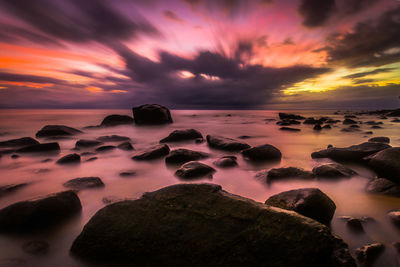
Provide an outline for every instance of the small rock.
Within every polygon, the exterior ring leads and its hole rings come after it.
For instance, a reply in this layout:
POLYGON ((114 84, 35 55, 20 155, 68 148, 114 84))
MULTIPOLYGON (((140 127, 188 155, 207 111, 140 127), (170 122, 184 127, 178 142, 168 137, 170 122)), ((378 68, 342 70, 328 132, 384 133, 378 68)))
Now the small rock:
POLYGON ((97 138, 96 140, 102 142, 119 142, 130 141, 131 139, 129 137, 116 135, 113 135, 109 136, 102 136, 97 138))
POLYGON ((121 172, 118 174, 122 177, 131 177, 136 175, 136 171, 123 171, 125 172, 121 172))
POLYGON ((87 158, 86 162, 90 162, 98 159, 98 157, 92 157, 88 159, 87 158))
POLYGON ((208 145, 212 148, 230 151, 238 151, 249 148, 251 147, 247 144, 242 142, 237 141, 237 140, 220 136, 214 135, 207 135, 207 137, 206 137, 208 145))
POLYGON ((361 220, 357 218, 352 218, 348 220, 346 224, 347 224, 347 228, 348 227, 355 232, 360 232, 358 233, 364 232, 364 229, 361 220))
POLYGON ((63 186, 76 190, 80 190, 84 189, 93 188, 103 187, 105 186, 101 179, 98 177, 81 177, 83 178, 78 178, 72 179, 64 183, 63 186))
POLYGON ((18 184, 12 184, 1 186, 0 187, 0 198, 4 196, 20 189, 28 185, 28 183, 20 183, 18 184))
POLYGON ((387 214, 393 223, 397 225, 400 225, 400 210, 394 210, 392 211, 387 214))
POLYGON ((371 131, 367 131, 365 132, 364 133, 364 134, 371 135, 374 133, 371 131))
POLYGON ((390 138, 386 137, 374 137, 372 138, 371 138, 367 141, 370 142, 386 143, 389 144, 390 142, 390 138))
POLYGON ((320 124, 315 124, 315 127, 314 125, 313 130, 318 131, 322 130, 322 128, 320 124))
POLYGON ((12 159, 16 159, 20 157, 20 155, 15 154, 11 155, 11 157, 12 159))
POLYGON ((318 166, 313 168, 312 173, 313 171, 314 175, 320 178, 349 178, 355 175, 357 175, 357 173, 351 169, 341 164, 335 163, 329 163, 331 164, 326 164, 318 166))
POLYGON ((55 163, 60 164, 73 164, 80 163, 81 159, 80 155, 73 153, 75 154, 70 154, 63 157, 56 161, 58 162, 55 163))
POLYGON ((351 119, 347 118, 343 121, 343 124, 347 125, 350 124, 357 124, 357 122, 351 119))
POLYGON ((280 150, 273 146, 268 144, 264 144, 266 145, 263 145, 246 149, 241 152, 244 157, 249 160, 254 161, 277 161, 281 160, 282 155, 280 151, 280 150))
POLYGON ((102 144, 104 144, 101 142, 96 140, 92 140, 82 139, 76 142, 75 147, 77 149, 85 148, 89 148, 101 145, 102 144))
POLYGON ((301 131, 301 129, 288 127, 281 127, 280 130, 285 131, 290 131, 297 132, 301 131))
POLYGON ((329 125, 325 125, 321 128, 324 129, 330 129, 333 128, 329 125))
POLYGON ((285 113, 279 113, 279 117, 281 120, 286 119, 301 120, 305 119, 306 118, 300 115, 291 114, 285 113))
POLYGON ((13 139, 5 141, 1 141, 0 143, 0 147, 18 147, 25 146, 36 145, 40 143, 36 140, 30 137, 22 137, 24 138, 13 139))
POLYGON ((191 140, 195 140, 199 138, 203 139, 203 138, 202 134, 198 131, 194 129, 186 129, 184 130, 176 130, 172 132, 166 137, 161 140, 160 139, 160 143, 170 142, 174 142, 191 140))
POLYGON ((151 160, 161 158, 169 154, 170 148, 168 147, 169 146, 165 144, 163 145, 159 145, 151 148, 139 154, 132 157, 133 160, 151 160))
POLYGON ((196 140, 195 138, 195 143, 198 144, 205 142, 204 141, 204 139, 202 138, 197 138, 196 140))
POLYGON ((364 266, 371 266, 373 262, 377 259, 384 249, 384 245, 380 243, 373 243, 375 244, 370 244, 357 249, 355 252, 358 261, 364 266))
POLYGON ((382 129, 382 127, 377 125, 373 126, 372 125, 371 129, 382 129))
POLYGON ((120 144, 116 147, 122 150, 129 151, 134 150, 134 147, 132 146, 130 142, 125 142, 120 144))
POLYGON ((101 146, 97 148, 96 149, 95 151, 100 153, 107 152, 111 151, 117 148, 116 146, 108 145, 104 146, 101 146))
POLYGON ((234 167, 238 165, 237 160, 238 159, 234 156, 225 156, 223 157, 222 157, 216 161, 214 161, 214 165, 219 166, 217 167, 225 168, 234 167))
POLYGON ((366 187, 366 193, 379 194, 391 196, 400 197, 400 185, 397 184, 387 179, 383 178, 376 178, 369 181, 366 187))
POLYGON ((22 249, 27 253, 36 255, 45 254, 47 253, 49 249, 49 245, 47 242, 38 240, 34 240, 26 242, 22 245, 22 249))
POLYGON ((113 114, 115 115, 110 115, 105 117, 101 123, 100 126, 105 127, 110 127, 114 126, 123 125, 133 124, 134 121, 132 117, 125 115, 117 115, 113 114))
POLYGON ((21 148, 15 151, 17 153, 59 153, 60 151, 60 147, 58 143, 56 142, 52 142, 54 143, 45 143, 28 146, 21 148))
POLYGON ((167 164, 182 164, 190 161, 194 161, 202 159, 209 157, 209 154, 202 152, 185 149, 177 149, 172 151, 171 151, 167 156, 165 160, 167 164))
POLYGON ((83 133, 83 132, 77 129, 70 127, 62 125, 47 125, 35 134, 37 138, 50 137, 68 136, 72 136, 78 134, 83 133))
POLYGON ((294 167, 284 167, 282 168, 276 168, 272 169, 267 172, 259 172, 256 176, 257 178, 261 178, 266 181, 265 182, 269 183, 275 181, 275 180, 296 179, 300 179, 311 180, 315 178, 313 173, 309 171, 306 171, 300 168, 294 167))
POLYGON ((202 177, 207 176, 212 179, 212 174, 216 171, 215 169, 205 164, 196 161, 192 161, 187 163, 186 163, 179 168, 175 173, 175 175, 183 179, 194 179, 202 177))

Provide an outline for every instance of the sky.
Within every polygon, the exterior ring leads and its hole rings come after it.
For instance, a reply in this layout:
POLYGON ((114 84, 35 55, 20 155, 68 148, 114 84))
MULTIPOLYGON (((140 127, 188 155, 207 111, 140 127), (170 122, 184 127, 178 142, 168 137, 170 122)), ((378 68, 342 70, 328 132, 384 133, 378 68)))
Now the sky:
POLYGON ((400 107, 400 0, 151 0, 0 0, 0 108, 128 108, 147 103, 159 103, 175 109, 374 109, 400 107))

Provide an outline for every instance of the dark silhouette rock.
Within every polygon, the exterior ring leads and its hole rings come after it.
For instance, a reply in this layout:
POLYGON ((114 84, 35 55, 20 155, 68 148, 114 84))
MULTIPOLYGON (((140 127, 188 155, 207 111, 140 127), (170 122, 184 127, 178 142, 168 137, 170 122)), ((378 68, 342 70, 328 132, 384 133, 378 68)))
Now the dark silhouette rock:
POLYGON ((348 118, 357 118, 357 116, 353 115, 346 115, 343 117, 348 118))
POLYGON ((212 174, 216 171, 215 169, 205 164, 196 161, 192 161, 184 164, 175 172, 175 175, 182 179, 189 180, 203 177, 207 176, 208 178, 212 178, 212 174))
POLYGON ((314 131, 318 131, 322 130, 322 128, 320 124, 315 124, 315 126, 313 128, 314 131))
POLYGON ((264 171, 260 172, 255 176, 262 179, 266 182, 269 183, 273 181, 279 180, 292 179, 298 179, 311 180, 315 178, 313 173, 309 171, 306 171, 300 168, 292 167, 285 167, 281 168, 275 168, 268 171, 264 171))
POLYGON ((98 157, 92 157, 88 159, 85 161, 88 162, 94 161, 98 159, 98 157))
POLYGON ((334 147, 311 153, 312 158, 330 158, 335 160, 352 161, 362 161, 364 157, 374 154, 380 151, 391 147, 390 145, 382 143, 370 142, 366 142, 358 145, 354 145, 344 148, 338 148, 334 147))
POLYGON ((119 149, 126 151, 130 151, 134 150, 134 148, 130 142, 125 142, 120 144, 116 147, 119 149))
POLYGON ((78 178, 72 179, 64 183, 63 186, 73 189, 78 190, 86 189, 90 188, 94 188, 103 187, 105 186, 101 179, 98 177, 80 177, 82 178, 78 178))
POLYGON ((391 122, 399 123, 400 121, 400 119, 396 118, 396 119, 391 120, 391 122))
POLYGON ((160 143, 171 142, 175 142, 191 140, 195 140, 199 138, 203 139, 203 138, 202 134, 198 131, 194 129, 186 129, 184 130, 176 130, 172 132, 166 137, 161 140, 160 139, 160 143))
POLYGON ((325 125, 321 128, 324 129, 330 129, 333 128, 329 125, 325 125))
POLYGON ((301 122, 296 120, 289 119, 285 119, 285 120, 278 121, 276 124, 278 125, 285 126, 293 125, 297 125, 301 124, 301 122))
POLYGON ((382 122, 370 121, 366 121, 368 122, 365 122, 365 124, 370 125, 381 125, 384 123, 382 122))
POLYGON ((166 163, 169 164, 182 164, 190 161, 194 161, 202 159, 209 157, 209 154, 202 152, 185 149, 177 149, 170 152, 165 159, 166 163))
POLYGON ((36 137, 38 138, 49 137, 71 136, 78 134, 83 133, 83 132, 77 129, 70 127, 62 125, 46 125, 40 130, 36 133, 36 137))
POLYGON ((30 137, 22 137, 24 138, 13 139, 5 141, 1 141, 0 143, 0 147, 20 147, 25 146, 36 145, 40 143, 36 140, 30 137))
POLYGON ((95 151, 100 153, 109 152, 117 148, 116 146, 108 145, 104 146, 101 146, 97 148, 96 149, 95 151))
POLYGON ((329 224, 333 217, 336 207, 335 203, 325 194, 317 188, 304 188, 282 192, 278 194, 272 196, 266 200, 265 204, 289 210, 293 210, 305 216, 327 225, 329 224))
POLYGON ((139 125, 147 125, 158 124, 173 123, 172 118, 169 110, 165 107, 160 105, 154 104, 146 104, 138 107, 134 107, 132 110, 135 123, 139 125))
POLYGON ((251 147, 247 144, 243 142, 238 141, 234 139, 224 137, 215 135, 207 135, 206 137, 208 145, 212 148, 229 151, 238 151, 249 148, 251 147))
POLYGON ((308 118, 303 121, 303 124, 307 124, 312 125, 316 124, 321 123, 320 121, 315 119, 312 117, 308 118))
MULTIPOLYGON (((379 176, 392 180, 396 183, 400 183, 400 147, 394 147, 392 148, 388 148, 366 158, 367 163, 368 161, 368 166, 372 168, 379 176)), ((376 143, 379 144, 381 143, 376 143)))
POLYGON ((370 128, 372 129, 382 129, 383 127, 376 125, 375 125, 370 128))
POLYGON ((214 165, 215 165, 221 168, 225 168, 234 167, 238 165, 237 160, 238 159, 234 156, 224 156, 219 159, 215 161, 214 160, 214 165))
POLYGON ((86 260, 112 264, 123 263, 141 266, 308 266, 356 266, 345 243, 340 239, 333 236, 328 228, 317 222, 292 212, 270 207, 236 195, 223 191, 220 186, 207 184, 178 184, 150 193, 146 193, 141 199, 123 201, 106 206, 95 214, 86 225, 71 247, 72 254, 86 260))
POLYGON ((16 150, 15 152, 18 153, 59 153, 60 151, 60 147, 58 143, 57 142, 53 142, 51 143, 45 143, 27 146, 16 150))
POLYGON ((289 127, 281 127, 280 130, 284 131, 288 131, 297 132, 301 131, 301 129, 289 127))
POLYGON ((285 113, 279 113, 279 117, 281 120, 286 119, 298 120, 302 120, 306 118, 300 115, 291 114, 285 113))
POLYGON ((388 216, 394 224, 400 227, 400 210, 393 210, 388 213, 388 216))
POLYGON ((96 140, 102 142, 119 142, 130 141, 131 139, 129 137, 116 135, 113 135, 109 136, 102 136, 97 138, 96 140))
POLYGON ((12 159, 16 159, 20 157, 20 155, 15 154, 11 155, 11 157, 12 159))
POLYGON ((149 160, 158 159, 163 157, 169 154, 170 148, 169 149, 168 145, 165 144, 163 145, 159 145, 149 149, 139 154, 132 157, 133 160, 149 160))
POLYGON ((78 196, 72 191, 66 191, 54 194, 42 198, 18 202, 0 210, 0 233, 28 233, 48 229, 48 227, 53 226, 76 214, 80 213, 82 207, 78 196))
POLYGON ((360 248, 359 248, 355 251, 356 257, 361 266, 371 266, 373 263, 379 256, 383 251, 384 249, 384 245, 380 243, 376 243, 372 244, 369 244, 360 248))
POLYGON ((56 163, 59 164, 73 164, 80 163, 81 159, 80 155, 75 153, 73 154, 69 154, 59 159, 56 163))
POLYGON ((343 119, 343 124, 346 125, 353 124, 357 124, 357 122, 351 119, 347 118, 344 120, 343 119))
POLYGON ((76 142, 75 147, 77 149, 86 148, 90 148, 98 146, 104 143, 101 142, 96 140, 92 140, 82 139, 76 142))
POLYGON ((356 218, 350 218, 347 222, 346 224, 348 228, 355 232, 362 233, 364 232, 364 227, 363 229, 362 221, 360 219, 356 218))
POLYGON ((397 184, 387 179, 383 178, 376 178, 369 181, 366 187, 366 192, 368 193, 386 195, 391 196, 400 197, 400 185, 397 184))
POLYGON ((400 109, 396 109, 398 110, 394 110, 388 113, 386 116, 393 117, 400 117, 400 109))
POLYGON ((18 190, 28 185, 28 183, 21 183, 17 184, 12 184, 1 186, 0 187, 0 198, 18 190))
POLYGON ((263 145, 246 149, 241 152, 244 157, 249 160, 254 161, 277 161, 281 160, 282 155, 280 151, 280 150, 273 146, 268 144, 264 144, 266 145, 263 145))
POLYGON ((390 142, 390 138, 388 137, 374 137, 372 138, 371 138, 367 141, 370 142, 386 143, 389 144, 390 142))
POLYGON ((351 169, 341 164, 335 163, 329 163, 331 164, 326 164, 314 167, 312 171, 315 176, 319 178, 349 178, 355 175, 357 175, 357 173, 351 169))
POLYGON ((106 116, 101 123, 100 126, 105 127, 109 127, 121 125, 126 125, 133 124, 134 121, 132 117, 125 115, 117 115, 113 114, 113 115, 106 116))
POLYGON ((125 172, 121 172, 118 174, 122 177, 131 177, 136 175, 136 171, 123 171, 125 172))

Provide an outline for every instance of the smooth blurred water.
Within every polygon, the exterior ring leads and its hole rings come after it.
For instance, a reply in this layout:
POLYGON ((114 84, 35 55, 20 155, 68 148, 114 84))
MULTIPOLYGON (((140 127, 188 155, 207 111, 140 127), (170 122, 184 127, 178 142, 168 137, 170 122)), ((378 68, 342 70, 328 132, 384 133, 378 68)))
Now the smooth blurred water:
MULTIPOLYGON (((310 153, 325 148, 330 144, 339 147, 362 143, 373 136, 390 136, 392 146, 400 146, 400 124, 392 123, 388 120, 381 120, 374 116, 359 116, 359 120, 364 121, 374 120, 384 122, 383 129, 372 129, 369 125, 361 124, 361 132, 347 133, 339 131, 344 127, 340 122, 330 130, 314 131, 312 125, 295 125, 302 132, 288 132, 280 131, 276 121, 265 121, 265 119, 278 119, 278 111, 219 111, 177 110, 171 112, 175 123, 162 126, 122 126, 87 130, 70 140, 60 140, 61 154, 54 156, 22 156, 15 160, 6 154, 0 160, 0 186, 13 183, 30 182, 31 184, 0 199, 0 208, 16 202, 64 190, 63 183, 69 179, 88 176, 99 176, 107 186, 100 189, 81 190, 79 194, 83 207, 82 214, 52 231, 32 236, 16 236, 0 235, 0 266, 89 266, 69 256, 69 249, 73 241, 93 214, 105 205, 102 201, 102 197, 113 196, 120 198, 139 198, 144 192, 151 191, 170 185, 184 182, 174 176, 175 168, 165 166, 164 159, 148 162, 134 162, 130 157, 146 148, 155 145, 172 131, 178 129, 195 128, 204 134, 216 134, 234 138, 244 135, 252 136, 244 141, 251 145, 272 144, 281 150, 283 158, 279 164, 251 164, 235 153, 229 153, 209 148, 206 143, 196 144, 192 142, 170 143, 171 149, 186 148, 210 153, 211 157, 201 161, 211 165, 213 161, 224 155, 237 155, 239 166, 231 169, 218 169, 212 180, 206 179, 193 181, 220 184, 226 191, 263 202, 271 195, 287 190, 305 187, 318 187, 335 201, 337 208, 335 216, 332 222, 332 231, 344 239, 353 251, 358 247, 374 241, 384 243, 386 247, 384 254, 376 261, 376 266, 399 266, 397 255, 391 243, 400 240, 400 232, 387 218, 386 213, 392 209, 400 208, 400 199, 388 197, 369 195, 364 192, 365 184, 376 174, 360 165, 348 164, 360 174, 350 179, 331 181, 307 181, 295 180, 274 182, 270 186, 253 177, 258 171, 281 166, 293 166, 311 170, 314 166, 331 161, 327 159, 311 160, 310 153), (54 163, 61 156, 71 153, 77 139, 94 139, 100 136, 116 134, 130 137, 136 150, 128 152, 117 149, 113 151, 96 155, 99 160, 84 162, 89 156, 83 157, 81 165, 61 166, 54 163), (347 230, 345 223, 336 217, 343 216, 372 216, 377 222, 365 224, 366 234, 355 234, 347 230), (24 242, 33 239, 49 241, 50 247, 49 253, 42 256, 34 256, 23 252, 21 246, 24 242), (136 175, 132 177, 119 177, 121 171, 135 171, 136 175), (373 135, 365 136, 364 131, 374 131, 373 135), (46 158, 52 158, 51 162, 41 163, 46 158)), ((27 136, 34 137, 36 132, 46 124, 61 124, 81 129, 86 126, 99 124, 106 115, 115 114, 131 115, 131 110, 0 110, 0 141, 27 136)), ((292 111, 297 114, 316 117, 325 116, 343 120, 343 115, 333 115, 333 111, 292 111)))

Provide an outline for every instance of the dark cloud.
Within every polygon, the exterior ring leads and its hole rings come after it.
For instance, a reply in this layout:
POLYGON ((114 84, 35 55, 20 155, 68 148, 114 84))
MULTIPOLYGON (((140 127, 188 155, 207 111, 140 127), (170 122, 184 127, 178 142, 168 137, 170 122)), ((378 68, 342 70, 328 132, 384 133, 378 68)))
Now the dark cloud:
POLYGON ((325 24, 335 11, 336 7, 335 0, 302 0, 298 9, 299 13, 303 16, 304 20, 302 22, 304 26, 311 28, 322 26, 325 24))
POLYGON ((31 30, 11 25, 8 25, 0 23, 0 41, 8 43, 22 43, 25 41, 29 41, 34 43, 38 43, 46 45, 52 45, 62 47, 63 45, 55 39, 40 33, 37 33, 31 30))
POLYGON ((170 10, 165 10, 163 13, 164 17, 165 17, 170 20, 180 23, 184 23, 184 20, 179 17, 176 13, 170 10))
POLYGON ((348 78, 352 79, 365 77, 365 76, 377 74, 382 73, 389 72, 396 69, 392 68, 382 68, 380 69, 376 69, 372 71, 362 72, 349 75, 345 76, 344 77, 344 78, 348 78))
POLYGON ((338 1, 338 4, 339 8, 343 14, 348 15, 352 15, 360 12, 365 9, 373 7, 376 3, 380 1, 381 0, 340 0, 342 1, 338 1))
POLYGON ((400 48, 400 6, 398 8, 385 12, 375 21, 369 20, 357 23, 352 31, 343 35, 335 34, 330 35, 328 39, 328 45, 324 48, 328 56, 328 62, 350 67, 379 66, 400 61, 400 50, 396 54, 396 49, 400 48))
POLYGON ((26 82, 42 84, 50 83, 55 84, 64 84, 66 83, 62 80, 57 79, 49 77, 32 75, 16 74, 14 73, 0 72, 0 84, 2 82, 1 81, 16 82, 26 82))
POLYGON ((360 84, 367 83, 371 83, 375 81, 374 79, 357 79, 352 82, 355 84, 360 84))

